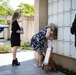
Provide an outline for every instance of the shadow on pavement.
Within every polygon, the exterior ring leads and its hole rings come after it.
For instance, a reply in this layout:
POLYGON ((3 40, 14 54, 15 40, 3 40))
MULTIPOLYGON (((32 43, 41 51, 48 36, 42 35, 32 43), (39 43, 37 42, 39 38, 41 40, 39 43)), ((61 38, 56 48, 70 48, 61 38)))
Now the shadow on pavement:
POLYGON ((22 61, 20 64, 22 65, 18 66, 12 66, 11 64, 9 65, 4 65, 0 67, 0 75, 63 75, 65 75, 60 72, 56 73, 55 73, 50 70, 48 73, 49 74, 45 74, 45 72, 41 69, 43 68, 35 66, 33 65, 37 62, 36 61, 35 59, 30 59, 32 60, 22 61))

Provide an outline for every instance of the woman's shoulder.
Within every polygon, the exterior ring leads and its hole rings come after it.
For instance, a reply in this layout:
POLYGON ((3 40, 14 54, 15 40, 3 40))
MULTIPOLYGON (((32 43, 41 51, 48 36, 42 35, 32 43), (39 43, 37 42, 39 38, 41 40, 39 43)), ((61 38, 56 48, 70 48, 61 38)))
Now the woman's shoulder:
POLYGON ((46 26, 44 29, 49 29, 51 28, 46 26))
POLYGON ((46 30, 47 33, 52 31, 51 30, 49 27, 48 27, 46 30))
POLYGON ((48 27, 44 28, 47 30, 52 30, 48 27))
POLYGON ((15 22, 17 22, 17 20, 13 20, 12 23, 15 22))
POLYGON ((17 20, 13 20, 12 23, 12 24, 17 23, 17 20))

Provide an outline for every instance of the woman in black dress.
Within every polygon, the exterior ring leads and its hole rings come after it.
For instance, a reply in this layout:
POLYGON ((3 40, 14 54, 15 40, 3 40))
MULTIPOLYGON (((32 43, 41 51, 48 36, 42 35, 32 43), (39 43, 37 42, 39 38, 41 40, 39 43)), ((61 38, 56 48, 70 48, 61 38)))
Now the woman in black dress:
POLYGON ((20 46, 20 34, 23 34, 24 32, 20 30, 20 27, 17 21, 17 19, 21 18, 20 17, 20 14, 17 12, 15 12, 12 17, 12 25, 11 32, 12 30, 11 35, 11 45, 12 49, 13 57, 12 65, 15 66, 13 65, 18 66, 20 65, 20 62, 18 62, 18 58, 17 60, 16 55, 17 47, 20 46))

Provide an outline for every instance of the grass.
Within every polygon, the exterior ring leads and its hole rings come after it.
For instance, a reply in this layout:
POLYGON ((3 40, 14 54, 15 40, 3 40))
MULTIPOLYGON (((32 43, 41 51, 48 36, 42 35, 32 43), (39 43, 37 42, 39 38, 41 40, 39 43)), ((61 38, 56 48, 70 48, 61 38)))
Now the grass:
MULTIPOLYGON (((9 45, 3 44, 5 45, 0 45, 0 53, 10 53, 11 51, 11 46, 9 45)), ((28 42, 21 42, 21 46, 17 48, 19 48, 21 50, 34 50, 30 47, 30 43, 28 42)))
POLYGON ((62 72, 66 74, 67 75, 76 75, 76 73, 75 73, 71 70, 72 71, 68 70, 70 69, 64 68, 60 65, 58 65, 54 62, 53 62, 57 70, 62 72))

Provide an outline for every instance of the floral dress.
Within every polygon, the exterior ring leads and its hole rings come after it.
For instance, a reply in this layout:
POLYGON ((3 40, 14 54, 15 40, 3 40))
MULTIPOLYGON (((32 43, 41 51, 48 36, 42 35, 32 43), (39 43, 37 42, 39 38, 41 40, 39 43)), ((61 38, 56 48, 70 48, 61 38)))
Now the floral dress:
POLYGON ((44 47, 44 44, 46 41, 47 40, 45 36, 47 31, 47 27, 43 29, 38 33, 33 36, 31 40, 31 47, 33 47, 35 51, 36 51, 40 54, 42 55, 44 47))

